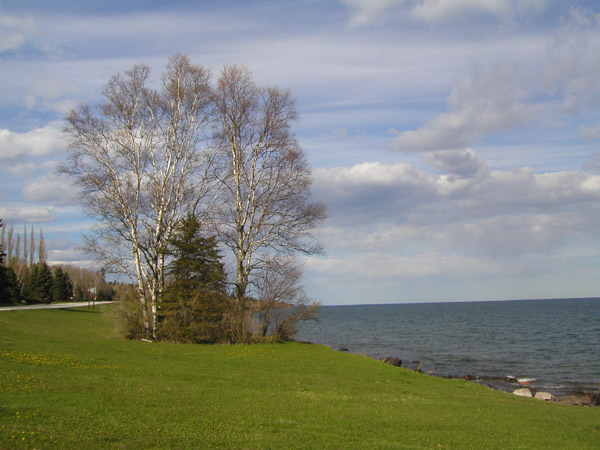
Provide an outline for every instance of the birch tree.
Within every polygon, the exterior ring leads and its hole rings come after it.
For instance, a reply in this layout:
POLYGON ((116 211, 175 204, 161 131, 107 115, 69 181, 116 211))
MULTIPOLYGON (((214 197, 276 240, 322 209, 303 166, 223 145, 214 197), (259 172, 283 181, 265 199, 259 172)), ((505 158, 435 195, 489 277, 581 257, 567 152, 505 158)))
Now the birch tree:
POLYGON ((103 101, 95 107, 84 105, 68 113, 65 131, 70 141, 69 161, 58 171, 71 176, 80 190, 80 200, 86 211, 100 222, 86 238, 87 249, 96 254, 102 266, 127 275, 137 286, 140 301, 143 305, 144 325, 147 333, 156 338, 157 310, 164 284, 166 247, 175 227, 188 211, 201 218, 211 193, 208 171, 211 155, 207 140, 209 134, 211 113, 210 77, 206 69, 192 64, 184 55, 176 54, 169 59, 158 88, 151 87, 149 66, 141 64, 122 74, 113 76, 102 91, 103 101))
POLYGON ((245 296, 256 292, 253 274, 266 270, 275 258, 289 256, 296 253, 313 254, 321 250, 311 237, 311 231, 325 215, 324 205, 311 201, 310 190, 312 181, 311 172, 304 153, 290 128, 299 118, 291 92, 273 87, 262 88, 255 85, 249 69, 237 66, 230 66, 223 69, 217 81, 215 101, 218 118, 217 141, 221 164, 219 176, 222 191, 219 211, 216 217, 223 243, 232 250, 235 260, 235 294, 238 314, 245 314, 245 296))

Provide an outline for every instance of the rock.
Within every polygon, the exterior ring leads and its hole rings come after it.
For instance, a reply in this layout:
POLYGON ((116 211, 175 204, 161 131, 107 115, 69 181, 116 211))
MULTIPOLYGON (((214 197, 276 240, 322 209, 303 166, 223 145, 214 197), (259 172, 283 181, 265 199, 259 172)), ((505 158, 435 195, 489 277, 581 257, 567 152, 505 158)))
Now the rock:
POLYGON ((424 361, 422 359, 417 366, 414 370, 414 371, 418 373, 422 373, 423 365, 424 365, 424 361))
POLYGON ((349 352, 349 349, 344 347, 338 349, 340 350, 338 351, 343 352, 349 352))
POLYGON ((545 401, 552 401, 554 400, 554 396, 551 394, 547 392, 538 392, 535 394, 535 398, 545 401))
POLYGON ((384 358, 379 358, 378 360, 387 364, 389 364, 397 367, 401 367, 402 363, 402 360, 397 358, 391 357, 386 357, 384 358))
POLYGON ((513 394, 519 396, 523 397, 527 397, 531 398, 533 396, 531 391, 527 388, 522 388, 514 391, 513 394))

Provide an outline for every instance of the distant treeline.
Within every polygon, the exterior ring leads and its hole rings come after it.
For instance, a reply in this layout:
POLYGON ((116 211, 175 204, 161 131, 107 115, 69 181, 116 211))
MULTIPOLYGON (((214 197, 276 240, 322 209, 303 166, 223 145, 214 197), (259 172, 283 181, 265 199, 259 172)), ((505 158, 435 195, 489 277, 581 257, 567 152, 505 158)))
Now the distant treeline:
POLYGON ((126 287, 120 285, 106 282, 102 271, 94 271, 70 265, 62 265, 48 266, 47 261, 47 255, 45 247, 45 240, 41 229, 37 239, 33 226, 28 230, 25 225, 22 233, 16 232, 12 226, 6 230, 2 226, 1 239, 2 247, 0 251, 4 253, 3 264, 0 264, 0 304, 6 305, 80 301, 108 301, 113 300, 119 291, 126 287))

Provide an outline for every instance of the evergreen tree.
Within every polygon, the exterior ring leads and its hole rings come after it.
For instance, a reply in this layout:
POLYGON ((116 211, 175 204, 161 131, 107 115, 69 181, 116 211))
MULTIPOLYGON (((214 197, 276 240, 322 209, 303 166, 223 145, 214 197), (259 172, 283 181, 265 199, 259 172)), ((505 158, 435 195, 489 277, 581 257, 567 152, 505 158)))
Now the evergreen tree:
POLYGON ((56 302, 61 302, 70 301, 73 296, 73 285, 68 274, 59 266, 54 271, 52 291, 52 300, 56 302))
POLYGON ((14 271, 11 267, 6 267, 0 266, 0 304, 8 305, 13 304, 17 304, 21 302, 21 287, 18 279, 14 271))
POLYGON ((42 261, 32 266, 28 275, 23 284, 23 297, 27 303, 51 303, 52 299, 53 278, 52 273, 48 265, 42 261))
POLYGON ((165 339, 186 342, 215 342, 224 340, 225 334, 222 320, 229 305, 226 293, 226 276, 220 253, 214 237, 205 238, 201 235, 199 221, 189 213, 178 228, 174 237, 170 242, 173 259, 168 268, 170 282, 163 294, 162 299, 160 329, 160 337, 165 339))
POLYGON ((214 292, 225 293, 226 287, 226 279, 224 267, 221 261, 221 256, 214 236, 206 238, 200 234, 200 224, 194 215, 188 214, 182 222, 170 242, 171 246, 170 254, 175 258, 168 267, 168 276, 181 287, 185 286, 190 289, 201 289, 214 292))

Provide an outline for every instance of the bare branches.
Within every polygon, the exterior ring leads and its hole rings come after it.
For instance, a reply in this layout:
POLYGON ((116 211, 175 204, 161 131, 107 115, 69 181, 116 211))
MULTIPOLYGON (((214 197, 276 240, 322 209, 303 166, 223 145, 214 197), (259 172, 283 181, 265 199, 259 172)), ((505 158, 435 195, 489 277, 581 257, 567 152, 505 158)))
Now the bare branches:
POLYGON ((325 207, 321 204, 312 202, 310 197, 311 173, 304 154, 291 130, 291 125, 299 119, 294 100, 288 90, 281 90, 275 87, 260 88, 255 85, 248 69, 230 65, 223 70, 218 80, 215 99, 219 123, 217 139, 221 157, 220 181, 223 185, 223 197, 217 220, 225 245, 231 248, 236 258, 236 296, 239 302, 243 299, 251 282, 251 273, 264 267, 264 254, 316 253, 321 248, 313 244, 310 232, 325 215, 325 207))
POLYGON ((103 90, 104 102, 94 109, 84 105, 68 115, 65 131, 70 140, 70 154, 68 163, 59 170, 71 176, 82 193, 80 199, 89 214, 99 219, 101 224, 88 239, 88 248, 94 252, 104 264, 137 280, 141 301, 151 297, 153 311, 164 286, 164 254, 175 225, 187 211, 195 212, 209 195, 212 186, 208 168, 210 160, 208 137, 211 118, 211 103, 209 74, 205 68, 191 65, 185 56, 178 54, 170 58, 162 77, 162 87, 159 91, 149 87, 150 69, 144 65, 137 65, 123 75, 113 75, 103 90), (129 253, 129 261, 123 257, 129 253))
MULTIPOLYGON (((125 73, 113 76, 102 91, 104 102, 94 107, 85 105, 67 114, 65 131, 70 141, 69 161, 58 171, 71 176, 80 192, 80 201, 90 215, 99 219, 99 224, 87 238, 87 248, 97 255, 102 264, 137 281, 140 300, 144 307, 149 298, 149 316, 145 318, 146 329, 155 335, 157 303, 164 288, 166 252, 174 229, 188 212, 216 227, 221 243, 231 249, 236 259, 236 298, 242 312, 244 296, 264 285, 264 274, 274 269, 274 261, 289 260, 294 253, 312 254, 320 251, 310 232, 325 215, 325 206, 310 199, 311 171, 291 127, 299 118, 290 90, 257 87, 248 68, 225 66, 213 90, 208 70, 191 64, 187 57, 177 53, 169 59, 162 75, 159 89, 150 88, 150 68, 140 63, 125 73)), ((296 298, 291 291, 268 296, 296 298)), ((289 273, 284 278, 296 286, 289 273)))

